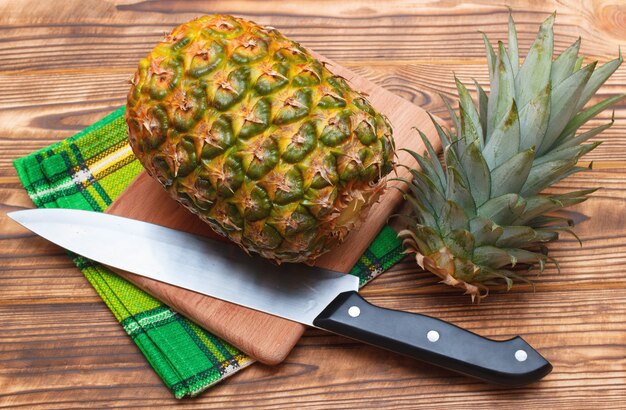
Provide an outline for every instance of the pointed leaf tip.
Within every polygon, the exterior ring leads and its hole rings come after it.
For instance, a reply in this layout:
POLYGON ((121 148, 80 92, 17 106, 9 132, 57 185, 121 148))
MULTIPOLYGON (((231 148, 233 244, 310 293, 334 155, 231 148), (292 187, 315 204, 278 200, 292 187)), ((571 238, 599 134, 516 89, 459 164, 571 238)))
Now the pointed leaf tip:
POLYGON ((552 61, 554 41, 553 40, 553 26, 554 16, 551 16, 543 22, 533 42, 515 79, 515 88, 517 92, 517 100, 519 107, 523 108, 526 104, 543 90, 550 79, 550 74, 551 70, 546 68, 551 66, 552 61))
POLYGON ((508 32, 508 42, 509 58, 511 62, 512 70, 515 77, 519 69, 519 51, 516 26, 513 19, 511 10, 509 7, 508 32))
POLYGON ((479 31, 483 38, 486 53, 488 62, 489 74, 490 80, 492 80, 494 73, 496 61, 496 57, 491 43, 485 32, 479 31))

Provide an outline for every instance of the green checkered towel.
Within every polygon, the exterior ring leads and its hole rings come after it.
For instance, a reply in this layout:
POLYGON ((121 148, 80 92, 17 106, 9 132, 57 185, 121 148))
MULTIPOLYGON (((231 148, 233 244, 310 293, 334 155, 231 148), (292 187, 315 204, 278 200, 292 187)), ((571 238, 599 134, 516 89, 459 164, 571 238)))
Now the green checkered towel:
MULTIPOLYGON (((101 265, 73 254, 74 261, 145 356, 154 369, 177 398, 196 395, 210 386, 253 363, 252 359, 229 344, 203 329, 101 265)), ((103 212, 142 170, 127 142, 126 125, 123 117, 124 106, 72 137, 14 161, 14 166, 23 185, 37 207, 82 209, 103 212)), ((403 258, 400 242, 391 228, 385 226, 350 273, 359 277, 361 286, 403 258)))

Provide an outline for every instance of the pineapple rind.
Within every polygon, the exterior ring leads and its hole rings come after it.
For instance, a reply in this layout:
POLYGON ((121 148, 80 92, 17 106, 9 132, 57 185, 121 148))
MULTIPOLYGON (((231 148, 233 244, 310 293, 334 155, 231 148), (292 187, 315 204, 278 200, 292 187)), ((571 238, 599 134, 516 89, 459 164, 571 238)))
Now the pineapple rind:
POLYGON ((277 262, 310 262, 346 237, 360 222, 384 189, 386 174, 391 170, 394 147, 391 128, 386 118, 374 110, 364 95, 353 90, 343 78, 334 75, 297 43, 287 39, 275 29, 230 16, 213 15, 200 17, 175 29, 142 61, 131 83, 126 113, 130 143, 136 155, 149 173, 160 182, 171 195, 216 230, 250 252, 256 252, 277 262))

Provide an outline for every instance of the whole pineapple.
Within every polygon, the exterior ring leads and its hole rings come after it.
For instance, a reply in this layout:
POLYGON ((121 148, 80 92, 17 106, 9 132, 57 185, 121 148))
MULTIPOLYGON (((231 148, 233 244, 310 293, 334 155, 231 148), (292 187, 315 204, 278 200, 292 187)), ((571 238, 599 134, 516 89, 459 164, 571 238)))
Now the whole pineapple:
POLYGON ((553 212, 583 201, 595 190, 585 190, 556 195, 541 195, 541 191, 568 176, 588 168, 576 166, 579 158, 600 144, 584 142, 611 126, 612 122, 576 135, 577 129, 604 109, 624 96, 618 95, 583 110, 586 103, 622 62, 622 56, 597 69, 595 62, 582 67, 583 58, 578 56, 580 39, 553 60, 553 30, 554 14, 543 23, 523 65, 519 66, 517 37, 513 19, 509 18, 509 50, 499 41, 497 54, 484 36, 491 84, 489 96, 477 83, 478 105, 474 104, 465 86, 456 79, 460 101, 459 116, 448 106, 456 130, 454 134, 435 123, 444 148, 445 168, 441 165, 427 139, 421 135, 429 151, 423 155, 412 153, 421 166, 421 171, 414 170, 406 197, 414 207, 414 216, 409 218, 409 226, 399 234, 409 252, 414 252, 419 265, 439 276, 444 283, 464 289, 472 298, 485 296, 489 285, 504 282, 510 287, 515 279, 525 279, 512 270, 517 264, 543 267, 549 259, 544 243, 556 240, 560 231, 568 231, 573 222, 553 212))
POLYGON ((279 262, 309 262, 342 240, 377 200, 384 187, 384 177, 392 168, 393 144, 391 127, 385 117, 376 112, 363 95, 351 89, 344 79, 334 75, 296 43, 283 37, 277 30, 231 16, 213 15, 201 17, 176 28, 140 63, 129 93, 126 114, 130 144, 149 174, 158 179, 171 195, 221 234, 248 250, 279 262))

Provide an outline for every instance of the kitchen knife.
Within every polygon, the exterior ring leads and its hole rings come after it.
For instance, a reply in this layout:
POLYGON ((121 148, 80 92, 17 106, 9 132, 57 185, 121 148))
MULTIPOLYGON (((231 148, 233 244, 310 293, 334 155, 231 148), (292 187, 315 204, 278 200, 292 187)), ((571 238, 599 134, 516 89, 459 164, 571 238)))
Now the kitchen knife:
POLYGON ((522 386, 538 380, 552 371, 552 365, 519 336, 505 341, 490 340, 441 320, 424 315, 381 308, 370 304, 358 295, 358 277, 300 264, 285 264, 277 266, 259 257, 246 255, 236 246, 153 224, 107 214, 69 209, 33 209, 13 212, 7 215, 35 233, 60 246, 97 262, 173 285, 348 337, 489 382, 509 386, 522 386))

